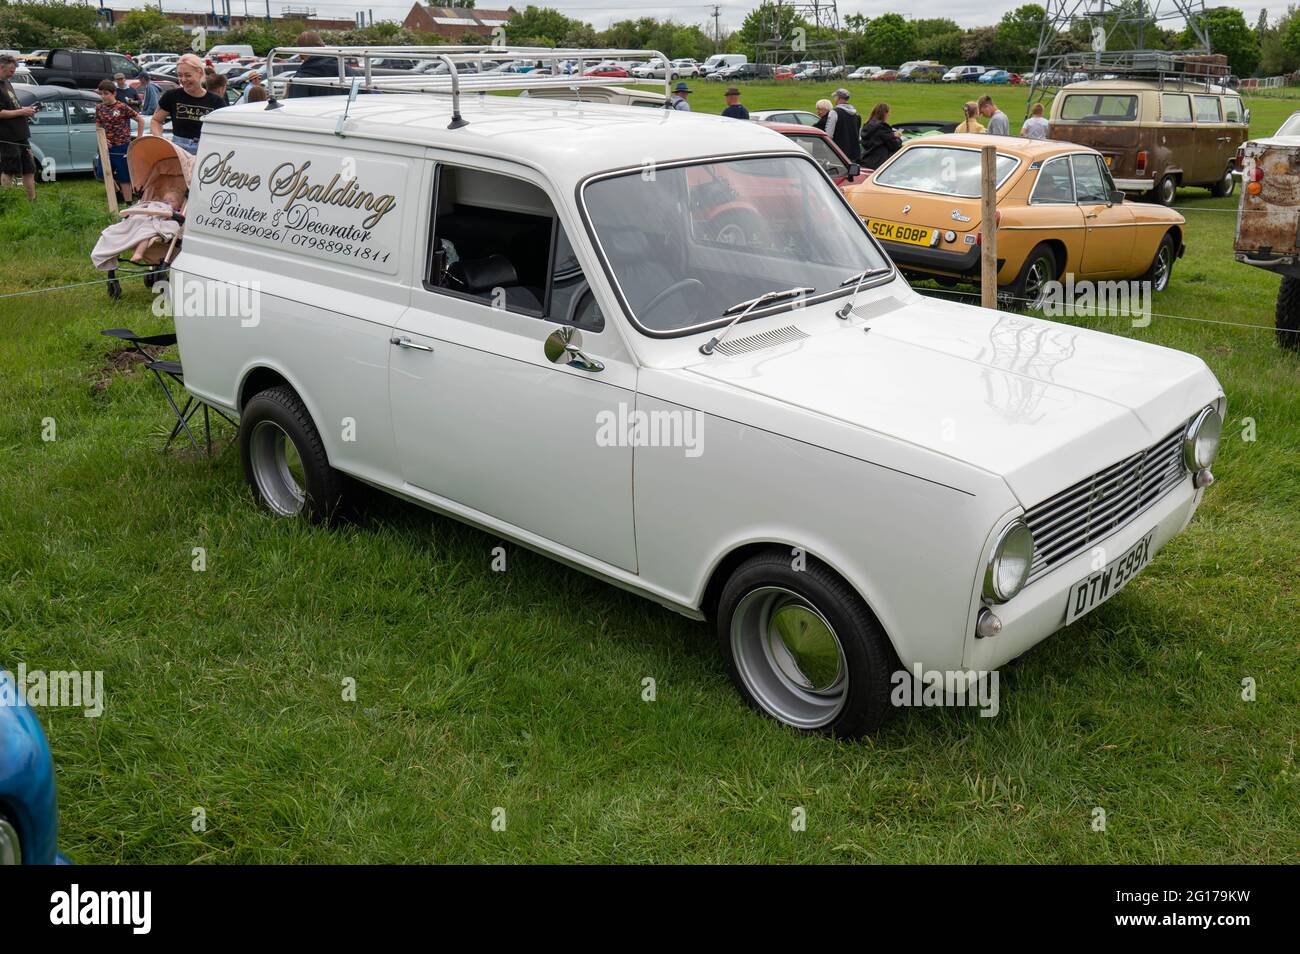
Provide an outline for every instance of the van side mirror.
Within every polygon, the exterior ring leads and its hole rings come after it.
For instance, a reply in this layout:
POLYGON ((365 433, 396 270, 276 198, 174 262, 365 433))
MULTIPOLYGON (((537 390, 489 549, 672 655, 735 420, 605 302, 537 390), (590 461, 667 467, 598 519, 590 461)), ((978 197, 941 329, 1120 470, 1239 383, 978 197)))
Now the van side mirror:
POLYGON ((1108 199, 1111 204, 1123 204, 1125 197, 1125 193, 1121 190, 1113 190, 1109 192, 1108 199))

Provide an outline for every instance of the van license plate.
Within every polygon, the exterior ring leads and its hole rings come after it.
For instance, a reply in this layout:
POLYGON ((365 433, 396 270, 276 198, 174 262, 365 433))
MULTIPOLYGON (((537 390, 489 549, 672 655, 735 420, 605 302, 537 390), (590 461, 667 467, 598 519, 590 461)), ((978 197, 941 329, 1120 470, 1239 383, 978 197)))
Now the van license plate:
POLYGON ((1067 625, 1103 603, 1121 589, 1149 563, 1152 557, 1153 529, 1114 561, 1075 584, 1070 591, 1066 617, 1067 625))
POLYGON ((934 246, 937 232, 933 229, 867 219, 866 223, 869 229, 878 239, 926 247, 934 246))

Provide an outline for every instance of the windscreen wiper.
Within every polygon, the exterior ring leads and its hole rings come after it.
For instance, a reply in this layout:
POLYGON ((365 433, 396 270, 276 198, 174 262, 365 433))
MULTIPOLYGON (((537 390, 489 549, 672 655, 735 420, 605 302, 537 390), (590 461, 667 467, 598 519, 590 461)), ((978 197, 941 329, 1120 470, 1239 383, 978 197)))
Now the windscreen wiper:
POLYGON ((723 316, 739 311, 735 318, 716 335, 699 348, 701 353, 707 355, 711 354, 735 325, 757 306, 764 303, 815 292, 816 288, 808 286, 797 286, 787 289, 769 291, 755 298, 734 304, 723 311, 723 316))
POLYGON ((857 275, 851 276, 840 283, 840 288, 856 281, 854 291, 844 305, 836 311, 836 315, 843 320, 848 318, 855 304, 856 297, 864 280, 871 277, 878 277, 891 273, 893 268, 886 266, 866 270, 857 275))

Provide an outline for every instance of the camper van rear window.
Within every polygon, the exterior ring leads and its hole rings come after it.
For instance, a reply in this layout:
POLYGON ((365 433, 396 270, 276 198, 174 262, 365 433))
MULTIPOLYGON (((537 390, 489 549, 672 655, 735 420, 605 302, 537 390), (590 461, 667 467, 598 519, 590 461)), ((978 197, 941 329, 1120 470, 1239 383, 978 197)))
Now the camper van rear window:
POLYGON ((349 154, 335 161, 287 155, 281 150, 241 146, 235 149, 224 145, 199 156, 192 179, 187 225, 203 232, 389 274, 396 274, 401 216, 394 187, 404 182, 407 170, 405 164, 349 154))

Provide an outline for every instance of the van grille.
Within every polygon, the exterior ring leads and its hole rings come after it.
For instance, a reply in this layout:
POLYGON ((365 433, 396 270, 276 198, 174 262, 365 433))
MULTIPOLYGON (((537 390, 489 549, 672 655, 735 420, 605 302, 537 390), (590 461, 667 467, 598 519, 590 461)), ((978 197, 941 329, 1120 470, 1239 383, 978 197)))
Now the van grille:
POLYGON ((1096 473, 1030 509, 1024 516, 1035 541, 1035 553, 1028 581, 1032 582, 1074 556, 1094 542, 1125 526, 1180 482, 1188 473, 1182 458, 1182 442, 1187 427, 1185 423, 1152 446, 1096 473))

